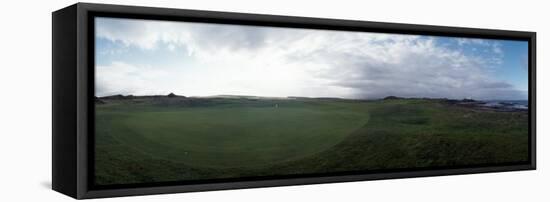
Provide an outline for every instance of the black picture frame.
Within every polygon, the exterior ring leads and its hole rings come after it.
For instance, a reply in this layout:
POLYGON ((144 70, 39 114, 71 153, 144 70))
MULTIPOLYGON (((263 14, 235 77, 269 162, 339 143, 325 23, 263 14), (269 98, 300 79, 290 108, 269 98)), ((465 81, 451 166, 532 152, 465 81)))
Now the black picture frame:
POLYGON ((78 3, 52 13, 52 107, 53 111, 52 132, 52 189, 77 199, 122 196, 172 193, 215 190, 311 184, 401 178, 496 172, 527 170, 536 170, 536 32, 528 32, 436 26, 390 23, 266 15, 159 8, 82 3, 78 3), (487 165, 425 169, 388 170, 383 172, 367 172, 343 173, 336 175, 307 175, 280 177, 248 178, 225 180, 212 180, 193 183, 155 183, 126 186, 98 186, 93 183, 94 147, 94 28, 93 19, 97 16, 216 23, 284 27, 373 32, 478 38, 517 40, 527 41, 529 45, 528 61, 529 89, 529 162, 497 165, 487 165))

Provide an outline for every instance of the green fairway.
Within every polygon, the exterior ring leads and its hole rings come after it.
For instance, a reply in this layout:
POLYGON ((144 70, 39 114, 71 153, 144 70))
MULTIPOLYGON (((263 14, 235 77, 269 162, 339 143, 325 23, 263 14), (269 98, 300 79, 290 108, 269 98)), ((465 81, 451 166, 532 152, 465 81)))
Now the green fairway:
POLYGON ((496 112, 448 105, 441 101, 416 99, 402 100, 359 101, 332 99, 248 99, 234 98, 230 99, 212 98, 191 99, 183 98, 149 98, 128 100, 110 100, 103 104, 96 105, 96 183, 101 184, 116 184, 276 175, 315 173, 393 168, 413 168, 435 166, 469 165, 525 161, 527 157, 527 114, 523 112, 496 112))
POLYGON ((286 104, 282 101, 281 104, 265 106, 246 106, 220 105, 212 107, 199 107, 145 106, 127 107, 122 110, 114 110, 118 106, 107 106, 98 108, 98 125, 102 125, 101 129, 111 129, 108 133, 114 136, 118 142, 122 142, 157 158, 199 166, 210 167, 237 167, 269 164, 274 162, 287 161, 304 157, 326 149, 340 142, 348 135, 368 122, 368 114, 364 107, 346 103, 336 103, 310 104, 306 102, 286 104))

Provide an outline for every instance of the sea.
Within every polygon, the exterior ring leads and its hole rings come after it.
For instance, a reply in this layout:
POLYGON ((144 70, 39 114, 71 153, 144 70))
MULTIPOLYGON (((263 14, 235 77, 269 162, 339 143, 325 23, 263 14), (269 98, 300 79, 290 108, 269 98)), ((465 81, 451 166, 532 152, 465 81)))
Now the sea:
POLYGON ((528 105, 528 100, 490 100, 488 101, 483 101, 486 102, 482 105, 488 107, 502 108, 515 109, 523 110, 527 110, 529 106, 528 105))

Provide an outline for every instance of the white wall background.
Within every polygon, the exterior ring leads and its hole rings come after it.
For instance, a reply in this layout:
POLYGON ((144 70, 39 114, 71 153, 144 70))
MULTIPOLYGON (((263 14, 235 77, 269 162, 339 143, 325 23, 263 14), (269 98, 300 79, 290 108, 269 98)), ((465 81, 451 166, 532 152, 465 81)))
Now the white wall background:
MULTIPOLYGON (((548 66, 550 61, 547 57, 550 53, 550 32, 548 6, 545 1, 535 0, 510 1, 506 0, 494 1, 465 0, 455 1, 425 0, 394 0, 358 1, 344 0, 330 1, 266 0, 232 0, 228 1, 202 0, 169 1, 165 0, 152 1, 148 0, 134 1, 124 0, 120 1, 93 1, 89 2, 226 11, 361 20, 454 26, 534 31, 538 33, 538 158, 538 171, 532 171, 391 180, 331 184, 194 193, 100 199, 110 201, 325 201, 463 201, 540 201, 549 200, 550 174, 550 147, 547 136, 550 129, 548 123, 550 96, 547 89, 550 85, 548 66)), ((57 0, 53 1, 2 1, 0 8, 0 194, 0 201, 70 201, 67 197, 50 190, 51 182, 51 12, 74 3, 76 1, 57 0)))

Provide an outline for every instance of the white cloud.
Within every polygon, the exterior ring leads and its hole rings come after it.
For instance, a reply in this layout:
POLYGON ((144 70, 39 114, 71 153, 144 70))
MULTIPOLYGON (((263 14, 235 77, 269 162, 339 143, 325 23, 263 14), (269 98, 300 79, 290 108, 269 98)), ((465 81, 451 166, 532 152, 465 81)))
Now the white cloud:
POLYGON ((457 43, 461 46, 465 45, 469 45, 473 44, 476 45, 489 46, 492 44, 488 41, 490 40, 486 40, 474 38, 456 38, 457 43))
POLYGON ((492 46, 492 51, 497 54, 501 54, 503 53, 501 47, 502 46, 498 43, 493 43, 492 46))
POLYGON ((101 96, 120 94, 154 94, 158 93, 157 86, 163 85, 163 79, 170 75, 170 72, 166 72, 160 69, 146 66, 137 66, 125 63, 126 62, 114 62, 107 66, 96 66, 96 95, 101 96))
POLYGON ((242 94, 268 96, 302 96, 323 97, 378 98, 391 95, 411 97, 443 97, 458 98, 471 97, 479 99, 505 99, 520 96, 520 92, 504 81, 497 80, 490 73, 490 66, 499 64, 498 55, 503 53, 499 44, 488 40, 466 39, 457 39, 458 45, 475 44, 489 47, 495 53, 495 57, 487 58, 465 54, 460 50, 440 45, 434 38, 408 35, 384 34, 318 30, 278 28, 190 23, 134 20, 124 20, 100 18, 96 30, 99 37, 124 45, 154 52, 162 45, 173 51, 183 51, 195 60, 194 64, 182 62, 169 67, 144 68, 129 61, 119 61, 107 67, 98 67, 98 93, 105 95, 112 93, 151 94, 159 94, 174 91, 187 95, 242 94))

